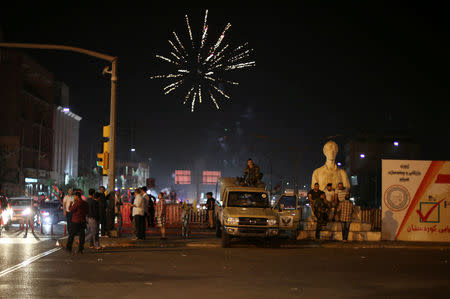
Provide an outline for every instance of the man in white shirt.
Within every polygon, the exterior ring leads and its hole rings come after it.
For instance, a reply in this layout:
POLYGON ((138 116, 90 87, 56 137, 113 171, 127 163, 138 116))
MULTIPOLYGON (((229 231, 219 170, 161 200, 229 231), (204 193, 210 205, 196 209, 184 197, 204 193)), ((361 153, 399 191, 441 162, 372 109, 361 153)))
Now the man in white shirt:
POLYGON ((68 194, 64 196, 63 201, 63 205, 64 215, 66 216, 67 226, 67 230, 70 235, 71 231, 72 213, 71 211, 70 213, 70 207, 74 202, 73 189, 71 188, 68 189, 68 194))
POLYGON ((335 192, 332 188, 332 184, 330 183, 328 183, 325 190, 324 191, 326 198, 327 203, 328 201, 328 206, 330 207, 328 217, 329 215, 329 221, 333 221, 336 205, 336 194, 335 192))

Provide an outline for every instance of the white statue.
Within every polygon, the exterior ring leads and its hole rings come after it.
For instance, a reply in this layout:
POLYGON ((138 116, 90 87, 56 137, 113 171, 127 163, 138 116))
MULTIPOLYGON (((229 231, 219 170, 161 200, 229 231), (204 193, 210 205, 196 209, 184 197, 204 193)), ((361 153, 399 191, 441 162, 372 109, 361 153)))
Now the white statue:
POLYGON ((313 171, 311 186, 314 186, 315 182, 319 183, 319 190, 325 190, 328 183, 332 183, 332 189, 337 189, 338 183, 342 182, 345 189, 348 191, 350 190, 350 184, 346 171, 337 167, 335 160, 338 150, 338 145, 333 141, 328 141, 323 148, 323 152, 326 157, 326 163, 321 167, 313 171))

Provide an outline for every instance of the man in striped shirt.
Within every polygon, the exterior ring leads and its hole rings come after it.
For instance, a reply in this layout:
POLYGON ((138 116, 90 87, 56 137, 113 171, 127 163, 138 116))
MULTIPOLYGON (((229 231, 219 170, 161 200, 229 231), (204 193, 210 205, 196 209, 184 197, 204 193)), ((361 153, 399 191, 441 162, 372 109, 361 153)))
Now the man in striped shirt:
POLYGON ((343 200, 345 201, 340 201, 338 207, 337 212, 340 213, 340 218, 342 229, 342 237, 344 242, 346 242, 348 238, 349 230, 352 218, 352 216, 354 209, 353 203, 348 199, 343 200))

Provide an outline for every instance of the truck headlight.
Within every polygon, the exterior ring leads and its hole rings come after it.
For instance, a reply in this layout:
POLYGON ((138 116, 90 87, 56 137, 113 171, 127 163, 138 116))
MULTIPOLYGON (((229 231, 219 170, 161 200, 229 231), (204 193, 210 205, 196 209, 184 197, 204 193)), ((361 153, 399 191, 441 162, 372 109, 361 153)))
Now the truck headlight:
POLYGON ((239 218, 235 217, 230 217, 226 218, 226 224, 229 225, 237 225, 239 222, 239 218))
POLYGON ((277 219, 268 219, 267 221, 267 225, 272 226, 272 225, 276 225, 277 223, 277 219))
POLYGON ((31 210, 28 206, 22 213, 22 215, 26 216, 30 214, 31 214, 31 210))

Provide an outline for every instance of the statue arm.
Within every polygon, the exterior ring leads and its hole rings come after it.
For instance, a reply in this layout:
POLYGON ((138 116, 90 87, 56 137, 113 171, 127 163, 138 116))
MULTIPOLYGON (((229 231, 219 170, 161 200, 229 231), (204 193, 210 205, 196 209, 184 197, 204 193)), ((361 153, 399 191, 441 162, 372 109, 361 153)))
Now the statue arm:
POLYGON ((344 186, 347 191, 349 191, 351 188, 350 182, 346 172, 345 170, 342 170, 341 175, 342 181, 344 186))

